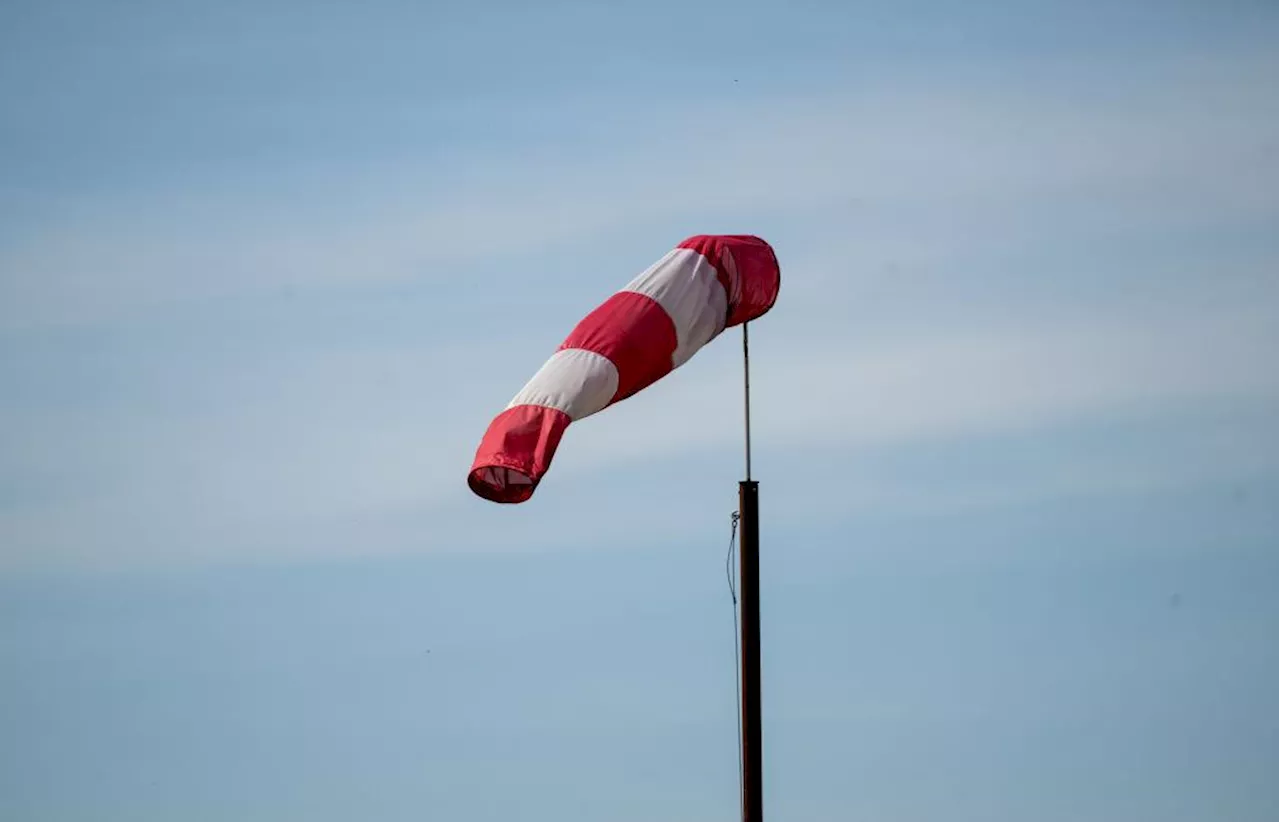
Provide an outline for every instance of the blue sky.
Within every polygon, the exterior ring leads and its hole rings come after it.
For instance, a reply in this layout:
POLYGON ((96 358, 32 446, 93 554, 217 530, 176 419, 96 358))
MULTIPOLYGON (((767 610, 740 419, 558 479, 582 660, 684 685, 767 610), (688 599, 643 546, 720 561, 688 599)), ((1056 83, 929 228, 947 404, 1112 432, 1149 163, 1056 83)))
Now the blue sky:
POLYGON ((756 475, 761 479, 766 812, 790 820, 1268 820, 1276 818, 1276 115, 1274 5, 1233 2, 652 4, 8 3, 0 12, 0 817, 27 820, 729 820, 737 813, 732 621, 722 562, 741 469, 740 347, 728 334, 650 390, 571 428, 551 472, 530 504, 496 507, 471 496, 464 478, 483 428, 588 310, 690 233, 751 232, 770 240, 784 266, 778 305, 752 329, 756 475))

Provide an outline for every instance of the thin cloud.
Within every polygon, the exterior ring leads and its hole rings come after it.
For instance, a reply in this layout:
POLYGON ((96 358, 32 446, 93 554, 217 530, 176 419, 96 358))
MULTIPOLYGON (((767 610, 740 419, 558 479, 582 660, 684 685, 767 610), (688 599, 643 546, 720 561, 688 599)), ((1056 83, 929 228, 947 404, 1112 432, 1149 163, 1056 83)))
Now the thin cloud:
MULTIPOLYGON (((1150 262, 1188 256, 1168 249, 1180 232, 1265 223, 1276 207, 1259 168, 1274 163, 1274 134, 1250 105, 1251 93, 1208 84, 1127 107, 966 88, 733 104, 722 111, 671 107, 654 121, 679 125, 653 142, 632 133, 592 159, 476 169, 434 189, 424 168, 405 168, 398 180, 360 179, 348 198, 338 176, 321 182, 305 207, 253 190, 131 203, 112 217, 91 209, 0 248, 0 325, 19 346, 59 323, 100 327, 130 319, 158 328, 148 368, 114 374, 113 393, 61 408, 43 407, 38 396, 0 406, 1 481, 25 489, 0 511, 0 564, 10 567, 138 563, 528 545, 535 531, 565 550, 596 533, 591 525, 568 536, 548 526, 587 501, 599 528, 627 513, 598 489, 625 489, 655 467, 712 461, 730 488, 738 469, 741 385, 735 340, 722 339, 645 393, 571 428, 548 481, 563 490, 517 512, 475 507, 461 480, 484 427, 568 329, 551 326, 539 270, 566 248, 603 270, 617 235, 676 225, 762 225, 784 258, 783 297, 755 339, 754 429, 762 450, 854 460, 861 453, 1067 428, 1103 420, 1153 420, 1182 409, 1275 402, 1274 260, 1245 252, 1230 264, 1150 262), (233 297, 245 304, 288 285, 319 305, 392 282, 420 285, 444 288, 411 335, 378 341, 309 326, 299 336, 237 347, 210 333, 184 338, 187 349, 164 350, 194 302, 233 297), (1087 278, 1043 274, 1037 250, 1134 235, 1144 270, 1101 259, 1087 278), (447 295, 480 294, 464 314, 447 295), (496 288, 511 292, 503 307, 483 303, 496 288)), ((704 521, 698 489, 670 480, 667 515, 644 527, 675 533, 704 521)), ((974 494, 980 503, 1080 486, 1048 474, 974 494)), ((1129 488, 1160 478, 1140 466, 1126 475, 1129 488)), ((607 291, 630 275, 622 270, 589 281, 607 291)), ((236 339, 234 310, 208 309, 236 339)), ((960 504, 932 493, 911 505, 960 504)), ((1191 474, 1235 461, 1190 465, 1191 474)))
MULTIPOLYGON (((475 546, 469 530, 496 546, 528 545, 528 516, 547 523, 591 486, 614 476, 634 479, 689 460, 714 461, 729 487, 739 467, 741 382, 736 340, 722 338, 647 392, 570 427, 548 482, 556 489, 517 518, 474 522, 462 478, 484 426, 526 375, 510 367, 505 345, 471 350, 461 345, 429 352, 386 346, 291 354, 241 370, 235 360, 205 378, 210 407, 194 401, 185 411, 100 417, 88 408, 58 422, 31 417, 6 425, 19 470, 28 475, 74 471, 83 487, 78 497, 0 514, 0 534, 11 565, 32 562, 161 561, 448 549, 451 542, 475 546), (53 428, 66 432, 54 442, 40 433, 53 428)), ((1177 409, 1270 402, 1276 391, 1267 316, 1238 304, 1205 311, 1189 293, 1171 309, 1138 317, 1098 310, 993 326, 957 319, 926 334, 862 336, 857 328, 790 334, 764 329, 755 355, 754 432, 760 450, 859 461, 857 453, 1040 432, 1105 421, 1158 419, 1177 409)), ((917 498, 864 479, 853 495, 881 508, 986 505, 1082 490, 1091 471, 1063 477, 1054 470, 1034 481, 917 498)), ((1168 471, 1108 469, 1103 487, 1121 492, 1168 480, 1168 471)), ((1192 460, 1179 476, 1187 480, 1221 462, 1192 460)), ((699 519, 692 509, 664 516, 665 528, 699 519)), ((561 533, 563 550, 591 532, 561 533)), ((593 504, 593 522, 609 510, 602 498, 593 504)))
POLYGON ((1102 105, 962 87, 776 101, 657 108, 649 114, 658 136, 612 135, 609 151, 588 158, 565 156, 530 165, 479 166, 442 189, 427 168, 401 167, 394 178, 368 177, 351 170, 315 184, 304 206, 245 181, 241 189, 188 193, 166 192, 149 201, 136 198, 86 208, 0 248, 3 327, 20 328, 52 323, 93 323, 168 304, 273 290, 440 277, 464 264, 503 263, 635 225, 676 220, 704 221, 709 213, 734 222, 790 210, 841 207, 856 199, 891 210, 910 204, 931 214, 1087 195, 1095 208, 1110 209, 1127 220, 1141 219, 1153 196, 1161 197, 1157 218, 1167 225, 1184 203, 1194 209, 1183 217, 1265 212, 1275 207, 1259 173, 1274 166, 1274 140, 1266 140, 1249 91, 1196 87, 1186 96, 1154 95, 1140 107, 1102 105), (678 143, 661 137, 665 128, 680 136, 678 143))

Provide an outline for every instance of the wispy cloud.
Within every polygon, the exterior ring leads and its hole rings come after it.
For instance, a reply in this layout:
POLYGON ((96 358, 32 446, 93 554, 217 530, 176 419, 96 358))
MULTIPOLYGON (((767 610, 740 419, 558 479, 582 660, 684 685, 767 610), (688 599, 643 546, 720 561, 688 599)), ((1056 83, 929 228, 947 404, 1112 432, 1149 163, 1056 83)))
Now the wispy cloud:
MULTIPOLYGON (((133 310, 217 296, 339 284, 448 277, 463 264, 520 264, 528 255, 556 247, 589 245, 594 237, 636 226, 682 222, 714 231, 790 211, 843 209, 860 202, 885 215, 909 209, 913 219, 947 224, 976 210, 1011 210, 1017 232, 1019 211, 1050 218, 1061 207, 1085 207, 1131 224, 1157 218, 1161 224, 1265 213, 1275 205, 1261 180, 1275 169, 1275 147, 1250 84, 1191 85, 1118 100, 1084 99, 1064 88, 1059 98, 1031 91, 939 83, 927 86, 790 98, 657 103, 636 122, 624 121, 596 136, 602 143, 589 153, 523 157, 472 165, 441 180, 437 167, 412 162, 394 169, 351 169, 312 181, 307 190, 274 191, 248 180, 195 190, 160 189, 153 194, 82 203, 36 231, 0 244, 4 327, 93 322, 133 310)), ((1253 65, 1220 61, 1203 69, 1230 79, 1247 78, 1253 65)))
MULTIPOLYGON (((1001 327, 956 325, 902 339, 860 339, 854 330, 811 334, 796 341, 775 337, 754 347, 753 430, 762 441, 802 447, 854 447, 1044 429, 1092 419, 1149 416, 1170 408, 1235 401, 1264 401, 1276 395, 1275 356, 1268 343, 1275 330, 1266 313, 1207 316, 1189 305, 1186 311, 1165 316, 1102 318, 1086 315, 1059 317, 1040 328, 1014 322, 1001 327)), ((676 372, 660 400, 622 405, 570 430, 579 454, 562 460, 572 470, 591 470, 621 459, 649 459, 690 449, 722 447, 740 440, 741 374, 730 343, 712 368, 676 372)))
MULTIPOLYGON (((61 474, 61 488, 81 486, 79 496, 0 513, 7 562, 161 561, 348 552, 442 548, 450 541, 468 544, 473 510, 447 511, 469 502, 462 479, 483 426, 526 375, 512 369, 505 346, 424 350, 376 345, 367 349, 295 353, 253 362, 233 361, 206 375, 199 395, 183 408, 102 415, 92 407, 58 418, 11 419, 6 427, 11 469, 29 476, 61 474), (425 529, 407 544, 404 529, 425 529)), ((1173 410, 1273 401, 1276 388, 1270 316, 1237 304, 1230 312, 1199 310, 1191 295, 1173 310, 1130 316, 1072 312, 995 326, 958 317, 947 325, 909 335, 860 335, 857 328, 806 329, 792 337, 761 327, 754 360, 754 432, 761 451, 857 462, 859 452, 1058 430, 1074 425, 1157 419, 1173 410)), ((715 459, 731 477, 741 437, 741 389, 737 347, 731 333, 646 393, 572 426, 533 513, 479 530, 502 543, 495 526, 516 546, 529 516, 551 523, 591 482, 696 459, 715 459)), ((1084 473, 1053 465, 1029 484, 966 490, 965 498, 978 503, 1081 491, 1084 473)), ((1118 491, 1171 481, 1169 473, 1139 466, 1107 471, 1104 486, 1118 491)), ((909 507, 898 492, 862 476, 856 497, 887 506, 887 492, 909 507)), ((1186 481, 1219 463, 1192 462, 1181 475, 1186 481)), ((963 503, 955 494, 932 493, 935 506, 963 503)), ((591 534, 590 528, 567 534, 564 547, 591 534)), ((607 506, 591 516, 621 516, 607 506)), ((663 527, 683 521, 671 511, 663 527)))
MULTIPOLYGON (((592 137, 596 151, 464 168, 437 185, 428 166, 320 179, 304 199, 246 183, 184 194, 168 190, 110 205, 90 203, 0 247, 0 328, 17 344, 128 326, 148 366, 113 373, 114 398, 54 407, 40 393, 66 363, 60 353, 29 354, 30 396, 0 407, 3 487, 22 487, 0 511, 0 563, 13 566, 402 550, 477 543, 467 534, 477 521, 461 479, 485 424, 540 362, 577 315, 629 276, 616 249, 621 236, 630 258, 678 225, 690 231, 759 230, 778 245, 784 267, 783 298, 755 335, 754 424, 760 448, 851 459, 861 451, 1053 430, 1104 420, 1156 418, 1177 409, 1275 402, 1274 248, 1236 247, 1230 231, 1274 222, 1275 139, 1248 86, 1210 82, 1104 98, 938 82, 889 92, 656 106, 640 121, 621 119, 592 137), (309 305, 338 306, 393 283, 411 291, 424 316, 392 340, 298 322, 297 308, 269 308, 273 337, 236 347, 238 305, 289 287, 309 305), (575 297, 556 300, 546 292, 547 270, 572 256, 575 297), (1174 248, 1186 233, 1199 237, 1199 256, 1174 248), (198 313, 202 332, 175 330, 198 313), (1092 244, 1129 250, 1114 260, 1092 244)), ((707 453, 736 471, 741 409, 737 342, 722 338, 649 392, 572 427, 536 507, 488 515, 483 540, 518 542, 531 517, 548 524, 567 509, 557 487, 587 492, 594 481, 707 453)), ((1019 486, 984 489, 977 497, 996 501, 1080 486, 1083 475, 1058 466, 1019 486)), ((1109 474, 1137 484, 1167 480, 1138 464, 1109 474)), ((1195 71, 1246 77, 1253 66, 1225 60, 1195 71)), ((694 514, 675 511, 649 528, 673 528, 694 514)), ((866 499, 883 499, 884 487, 864 489, 866 499)))

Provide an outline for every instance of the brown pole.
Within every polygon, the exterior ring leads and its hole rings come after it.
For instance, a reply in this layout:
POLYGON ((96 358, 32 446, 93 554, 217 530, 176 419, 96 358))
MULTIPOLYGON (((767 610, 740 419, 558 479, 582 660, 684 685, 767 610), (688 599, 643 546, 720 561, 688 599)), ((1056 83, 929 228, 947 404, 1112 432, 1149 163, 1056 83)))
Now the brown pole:
POLYGON ((742 709, 743 822, 762 822, 762 751, 760 661, 759 570, 758 484, 751 480, 739 482, 740 540, 740 585, 742 676, 742 709))

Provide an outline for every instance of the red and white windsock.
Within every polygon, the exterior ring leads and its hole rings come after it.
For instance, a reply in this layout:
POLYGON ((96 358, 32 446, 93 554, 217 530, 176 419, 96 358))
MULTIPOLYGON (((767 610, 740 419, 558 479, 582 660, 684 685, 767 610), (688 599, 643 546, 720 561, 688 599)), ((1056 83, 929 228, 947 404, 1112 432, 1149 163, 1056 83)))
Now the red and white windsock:
POLYGON ((479 446, 468 477, 469 487, 480 497, 504 504, 527 501, 549 468, 563 434, 570 423, 585 418, 644 389, 685 362, 727 328, 755 319, 767 312, 778 298, 781 272, 773 249, 762 238, 746 235, 698 235, 685 240, 582 319, 542 367, 491 422, 479 446))

